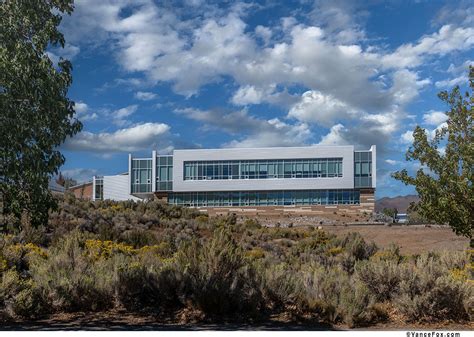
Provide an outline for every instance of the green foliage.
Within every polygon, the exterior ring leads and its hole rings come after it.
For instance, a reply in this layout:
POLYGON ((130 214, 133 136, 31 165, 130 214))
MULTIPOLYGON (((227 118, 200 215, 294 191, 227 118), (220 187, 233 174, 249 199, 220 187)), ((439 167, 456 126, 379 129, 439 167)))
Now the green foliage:
POLYGON ((442 224, 449 224, 456 234, 471 238, 471 246, 473 246, 474 202, 474 101, 472 94, 474 89, 474 67, 470 66, 469 71, 470 91, 462 95, 458 85, 449 93, 445 91, 438 94, 439 98, 449 106, 447 113, 448 119, 445 126, 436 130, 435 136, 430 140, 426 131, 418 125, 413 133, 414 142, 406 154, 407 160, 417 160, 422 165, 428 168, 431 172, 425 172, 422 167, 417 171, 416 176, 410 176, 405 169, 393 174, 394 178, 415 187, 420 198, 420 202, 413 207, 422 217, 433 220, 442 224), (442 154, 438 149, 445 144, 445 150, 442 154))
POLYGON ((97 310, 112 306, 112 275, 110 265, 105 261, 95 262, 87 256, 84 251, 84 243, 87 237, 77 232, 66 237, 64 241, 51 248, 48 259, 37 259, 31 266, 32 277, 50 307, 54 310, 62 311, 97 310))
POLYGON ((261 297, 255 279, 253 269, 245 263, 243 251, 236 243, 227 229, 217 229, 210 241, 203 245, 196 241, 184 246, 177 254, 177 265, 182 278, 182 300, 190 302, 197 308, 208 314, 217 314, 224 315, 232 313, 239 313, 243 315, 256 315, 261 305, 261 297))
POLYGON ((383 214, 389 217, 391 217, 393 222, 394 222, 397 216, 398 212, 399 211, 395 208, 384 208, 382 211, 383 214))
MULTIPOLYGON (((57 66, 52 63, 46 52, 49 46, 64 46, 64 37, 58 30, 62 14, 70 14, 73 9, 73 0, 57 1, 46 0, 34 1, 12 1, 0 1, 0 176, 0 201, 1 213, 5 216, 10 216, 16 226, 43 225, 47 223, 49 209, 55 207, 55 201, 48 189, 49 178, 56 173, 65 160, 58 148, 66 139, 80 131, 82 127, 81 123, 74 118, 74 103, 67 96, 68 87, 72 84, 71 63, 61 58, 57 66)), ((0 226, 6 225, 2 219, 0 226)))
POLYGON ((36 317, 43 314, 105 310, 116 308, 129 312, 168 314, 192 312, 198 319, 215 320, 257 319, 272 315, 283 315, 298 319, 313 319, 330 324, 343 324, 351 327, 362 326, 393 318, 419 322, 449 319, 460 323, 473 318, 474 284, 470 278, 471 265, 469 252, 428 253, 418 256, 403 256, 396 245, 379 251, 373 243, 368 243, 356 232, 338 238, 321 230, 302 228, 269 228, 236 221, 235 217, 200 217, 199 213, 150 202, 144 203, 122 202, 87 202, 68 197, 60 204, 60 209, 52 214, 49 226, 43 229, 49 238, 42 246, 23 240, 37 236, 28 234, 0 235, 0 316, 12 319, 36 317))

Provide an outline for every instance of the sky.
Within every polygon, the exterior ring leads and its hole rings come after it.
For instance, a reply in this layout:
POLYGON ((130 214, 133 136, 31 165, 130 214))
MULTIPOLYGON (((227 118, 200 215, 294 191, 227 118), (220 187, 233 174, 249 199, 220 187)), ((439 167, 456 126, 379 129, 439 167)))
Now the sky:
POLYGON ((66 39, 65 48, 50 48, 49 55, 56 62, 60 56, 71 60, 73 65, 73 82, 68 95, 74 101, 77 116, 84 124, 83 131, 60 146, 67 159, 61 173, 80 181, 88 180, 94 175, 118 174, 128 170, 128 153, 138 156, 150 156, 153 149, 168 154, 172 149, 324 145, 353 145, 358 149, 367 149, 377 144, 377 197, 412 194, 414 189, 390 178, 390 173, 403 168, 415 173, 419 163, 405 162, 405 154, 412 141, 412 132, 418 124, 431 134, 445 123, 447 106, 437 98, 437 93, 457 85, 466 88, 468 65, 474 63, 474 3, 470 1, 344 1, 264 1, 260 2, 117 0, 77 0, 73 14, 63 18, 60 28, 66 39))

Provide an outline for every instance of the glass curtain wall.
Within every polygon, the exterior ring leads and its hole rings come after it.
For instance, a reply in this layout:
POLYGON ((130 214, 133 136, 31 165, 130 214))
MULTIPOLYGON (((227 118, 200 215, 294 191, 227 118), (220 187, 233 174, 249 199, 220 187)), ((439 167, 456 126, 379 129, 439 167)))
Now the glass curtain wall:
POLYGON ((343 177, 342 158, 319 158, 317 159, 268 160, 244 160, 222 161, 190 161, 184 163, 184 180, 219 180, 242 179, 267 179, 290 178, 300 178, 343 177))
POLYGON ((156 191, 172 191, 173 169, 173 156, 167 155, 169 156, 157 156, 156 165, 157 165, 156 170, 156 191))
POLYGON ((326 205, 349 204, 360 204, 360 192, 357 190, 289 190, 285 191, 249 191, 215 192, 189 192, 169 193, 168 200, 170 204, 198 207, 237 206, 265 206, 288 205, 326 205))
POLYGON ((368 151, 361 151, 357 152, 354 152, 354 185, 356 188, 367 187, 372 187, 372 152, 368 151))
POLYGON ((131 178, 131 189, 132 193, 148 193, 152 191, 152 186, 151 182, 152 178, 152 159, 132 159, 131 178))
POLYGON ((94 200, 103 200, 103 178, 97 178, 96 176, 95 181, 94 200))

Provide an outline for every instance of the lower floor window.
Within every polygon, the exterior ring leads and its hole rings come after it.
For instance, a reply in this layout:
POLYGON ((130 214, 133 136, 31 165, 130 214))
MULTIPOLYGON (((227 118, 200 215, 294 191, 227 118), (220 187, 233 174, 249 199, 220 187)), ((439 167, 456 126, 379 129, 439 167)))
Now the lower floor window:
POLYGON ((178 192, 170 193, 168 199, 171 204, 195 207, 222 206, 264 206, 287 205, 326 205, 349 204, 360 204, 360 190, 283 190, 281 191, 242 191, 220 192, 178 192))

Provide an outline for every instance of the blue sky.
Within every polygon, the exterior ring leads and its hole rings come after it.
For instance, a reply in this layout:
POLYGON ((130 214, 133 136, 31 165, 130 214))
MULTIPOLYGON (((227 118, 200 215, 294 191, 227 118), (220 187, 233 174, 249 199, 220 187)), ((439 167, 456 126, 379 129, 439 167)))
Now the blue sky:
POLYGON ((467 67, 474 61, 474 5, 469 1, 345 1, 337 1, 231 2, 125 0, 77 1, 74 14, 64 17, 61 27, 67 42, 65 49, 50 49, 51 58, 64 57, 72 60, 74 82, 68 95, 76 102, 76 111, 84 126, 84 130, 61 146, 67 160, 61 172, 81 181, 95 174, 116 174, 127 170, 127 153, 149 155, 153 148, 163 153, 178 148, 292 146, 322 144, 353 144, 359 149, 367 149, 374 143, 378 148, 377 198, 414 193, 412 189, 392 180, 389 173, 405 167, 411 171, 418 169, 416 163, 406 163, 404 159, 414 127, 419 124, 431 132, 444 124, 446 107, 437 99, 436 92, 467 83, 467 67))

